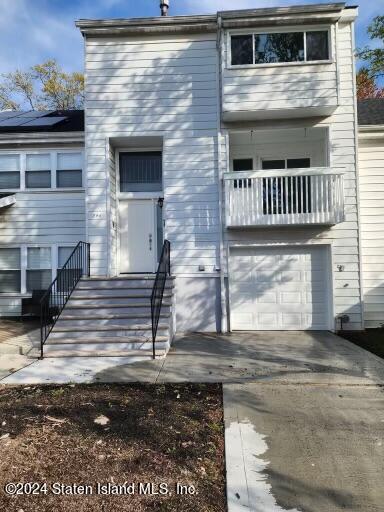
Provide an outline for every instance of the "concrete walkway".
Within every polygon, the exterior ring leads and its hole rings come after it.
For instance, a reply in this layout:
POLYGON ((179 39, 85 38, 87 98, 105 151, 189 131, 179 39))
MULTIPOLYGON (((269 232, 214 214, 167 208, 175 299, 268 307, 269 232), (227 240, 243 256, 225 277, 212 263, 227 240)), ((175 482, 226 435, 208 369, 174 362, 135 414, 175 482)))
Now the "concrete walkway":
POLYGON ((229 512, 286 512, 382 512, 384 500, 382 477, 384 473, 384 361, 339 337, 326 332, 252 332, 225 336, 201 334, 186 336, 177 340, 166 359, 137 361, 103 357, 98 363, 91 358, 49 359, 38 361, 2 380, 0 384, 17 384, 70 381, 103 382, 223 382, 228 496, 229 512))

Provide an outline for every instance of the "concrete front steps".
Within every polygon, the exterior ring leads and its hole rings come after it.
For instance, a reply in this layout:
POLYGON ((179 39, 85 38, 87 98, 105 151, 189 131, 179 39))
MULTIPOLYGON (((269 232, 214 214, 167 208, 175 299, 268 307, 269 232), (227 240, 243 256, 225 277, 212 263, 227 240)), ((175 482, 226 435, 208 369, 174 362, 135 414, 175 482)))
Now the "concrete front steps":
MULTIPOLYGON (((129 275, 124 277, 110 278, 84 278, 77 285, 48 338, 44 347, 44 357, 109 356, 113 357, 144 356, 152 357, 152 330, 150 301, 155 275, 129 275)), ((173 278, 168 278, 165 289, 156 342, 156 357, 164 357, 169 349, 172 339, 172 314, 173 278)))

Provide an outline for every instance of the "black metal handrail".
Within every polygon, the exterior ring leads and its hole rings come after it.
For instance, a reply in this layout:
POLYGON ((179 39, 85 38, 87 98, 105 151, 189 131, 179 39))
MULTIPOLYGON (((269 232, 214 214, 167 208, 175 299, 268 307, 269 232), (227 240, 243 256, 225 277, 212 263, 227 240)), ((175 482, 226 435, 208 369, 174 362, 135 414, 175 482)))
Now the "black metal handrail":
POLYGON ((153 356, 154 360, 156 356, 156 350, 155 346, 158 327, 161 311, 164 292, 167 277, 171 275, 170 264, 170 242, 165 239, 163 246, 157 271, 151 296, 151 310, 152 332, 153 356))
POLYGON ((66 262, 58 272, 56 277, 43 296, 40 302, 40 326, 41 338, 40 357, 43 358, 44 354, 44 345, 48 337, 66 304, 73 291, 81 277, 90 275, 90 244, 85 242, 80 241, 74 249, 66 262))

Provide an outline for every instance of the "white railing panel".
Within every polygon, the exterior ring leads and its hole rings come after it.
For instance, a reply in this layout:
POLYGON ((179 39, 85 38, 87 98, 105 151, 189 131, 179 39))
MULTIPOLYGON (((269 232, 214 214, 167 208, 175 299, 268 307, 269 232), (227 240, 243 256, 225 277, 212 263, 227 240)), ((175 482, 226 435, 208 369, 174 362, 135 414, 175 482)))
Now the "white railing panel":
POLYGON ((224 175, 226 207, 226 218, 228 227, 241 227, 283 225, 324 224, 332 225, 344 221, 344 206, 343 175, 326 168, 294 169, 228 173, 224 175))

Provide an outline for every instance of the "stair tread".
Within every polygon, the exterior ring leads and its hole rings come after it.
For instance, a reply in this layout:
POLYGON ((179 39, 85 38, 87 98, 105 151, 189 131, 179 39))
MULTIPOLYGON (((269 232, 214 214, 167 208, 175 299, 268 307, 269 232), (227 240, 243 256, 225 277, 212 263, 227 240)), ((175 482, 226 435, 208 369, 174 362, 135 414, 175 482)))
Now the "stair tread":
MULTIPOLYGON (((61 315, 57 321, 62 321, 92 320, 96 321, 100 320, 119 319, 136 319, 151 318, 151 313, 130 313, 128 314, 105 314, 97 315, 97 317, 88 315, 64 315, 66 316, 61 315)), ((170 313, 160 313, 160 317, 164 318, 168 318, 171 316, 170 313)))
MULTIPOLYGON (((152 337, 128 337, 117 336, 115 337, 85 338, 48 338, 45 346, 54 345, 67 345, 79 344, 77 345, 86 344, 108 344, 113 343, 139 344, 152 343, 152 337)), ((156 343, 163 343, 169 341, 169 336, 156 336, 156 343)))
MULTIPOLYGON (((101 305, 103 304, 94 305, 96 304, 82 305, 72 305, 68 303, 65 308, 66 310, 79 309, 92 309, 125 308, 143 308, 150 307, 150 302, 145 303, 141 303, 121 304, 109 304, 101 305)), ((162 305, 163 306, 171 307, 171 303, 168 303, 163 302, 162 305)))
MULTIPOLYGON (((114 330, 123 331, 143 331, 152 330, 152 326, 149 322, 148 324, 142 324, 120 325, 101 325, 94 328, 90 329, 90 326, 83 326, 61 327, 56 324, 52 332, 54 333, 63 332, 86 332, 109 331, 107 330, 116 331, 114 330)), ((159 322, 158 329, 169 329, 169 324, 160 324, 159 322)))
MULTIPOLYGON (((78 351, 74 350, 62 351, 45 351, 44 357, 49 358, 72 357, 138 357, 142 357, 147 356, 152 358, 152 349, 135 349, 137 350, 117 351, 102 350, 98 351, 78 351)), ((161 357, 166 355, 167 350, 163 349, 156 349, 156 357, 161 357)))

